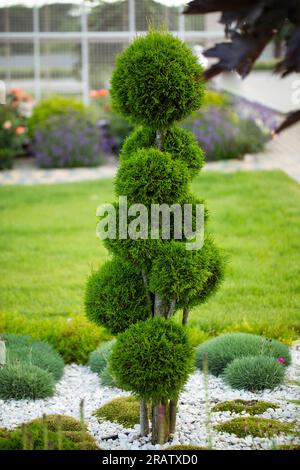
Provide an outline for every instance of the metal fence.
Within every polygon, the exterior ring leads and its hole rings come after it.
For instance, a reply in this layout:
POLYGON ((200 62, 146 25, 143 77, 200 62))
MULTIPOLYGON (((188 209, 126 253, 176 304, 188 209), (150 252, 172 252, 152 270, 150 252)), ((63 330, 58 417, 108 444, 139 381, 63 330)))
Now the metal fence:
POLYGON ((50 93, 69 94, 81 97, 88 104, 90 89, 108 86, 116 55, 126 47, 135 35, 145 33, 150 25, 155 28, 164 27, 187 42, 190 46, 201 45, 207 46, 208 42, 222 35, 221 30, 211 30, 202 16, 182 16, 183 1, 179 0, 27 0, 0 0, 0 80, 4 81, 7 88, 19 87, 33 94, 37 100, 50 93))

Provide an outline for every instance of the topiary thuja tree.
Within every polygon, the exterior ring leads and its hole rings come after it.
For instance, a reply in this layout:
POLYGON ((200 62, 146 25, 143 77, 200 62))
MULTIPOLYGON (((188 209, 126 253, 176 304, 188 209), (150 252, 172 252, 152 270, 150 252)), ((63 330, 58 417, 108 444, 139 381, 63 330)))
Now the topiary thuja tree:
MULTIPOLYGON (((156 236, 150 230, 151 209, 156 205, 168 205, 172 209, 174 204, 181 209, 189 205, 193 228, 196 223, 197 206, 203 203, 191 193, 189 184, 203 166, 203 153, 190 132, 179 127, 178 122, 200 107, 204 92, 201 76, 202 70, 188 46, 167 32, 150 31, 147 35, 136 39, 118 58, 111 84, 111 95, 116 110, 137 126, 124 143, 120 157, 121 164, 114 184, 120 202, 114 204, 117 228, 124 224, 124 212, 120 196, 127 197, 128 209, 142 203, 147 209, 148 225, 138 228, 136 237, 128 236, 128 226, 138 223, 129 209, 125 214, 126 230, 116 230, 116 237, 108 237, 103 241, 113 257, 99 271, 92 273, 87 283, 85 302, 87 316, 92 320, 105 326, 118 337, 110 358, 109 366, 119 386, 130 391, 140 398, 140 419, 142 436, 149 434, 149 418, 152 418, 152 443, 165 443, 175 428, 176 412, 178 396, 193 368, 193 351, 185 327, 191 307, 203 303, 219 284, 223 274, 223 260, 211 237, 206 232, 203 243, 197 250, 186 247, 193 239, 185 233, 180 239, 177 232, 178 224, 183 228, 184 220, 178 220, 178 212, 170 210, 169 231, 165 230, 163 217, 159 217, 156 226, 156 236), (178 311, 182 311, 182 326, 171 318, 178 311)), ((208 218, 205 210, 203 219, 208 218)))

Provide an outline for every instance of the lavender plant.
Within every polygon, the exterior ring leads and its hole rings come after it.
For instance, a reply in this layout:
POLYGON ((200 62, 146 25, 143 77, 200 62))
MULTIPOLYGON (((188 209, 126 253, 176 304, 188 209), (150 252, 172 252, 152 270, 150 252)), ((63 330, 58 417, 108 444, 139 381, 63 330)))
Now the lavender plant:
POLYGON ((99 131, 90 116, 75 111, 61 115, 56 115, 48 118, 46 126, 44 125, 36 129, 33 144, 33 150, 38 166, 45 168, 54 168, 95 166, 101 163, 101 148, 99 136, 99 131))

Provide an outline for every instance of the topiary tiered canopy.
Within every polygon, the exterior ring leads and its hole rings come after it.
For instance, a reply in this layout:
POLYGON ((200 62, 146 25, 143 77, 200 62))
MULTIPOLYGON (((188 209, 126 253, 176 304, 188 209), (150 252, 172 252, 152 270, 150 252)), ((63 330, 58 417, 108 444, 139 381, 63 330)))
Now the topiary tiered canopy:
MULTIPOLYGON (((223 260, 211 237, 206 233, 202 249, 186 249, 187 237, 175 238, 174 219, 169 239, 162 237, 162 226, 157 240, 143 234, 135 239, 118 236, 114 239, 106 239, 104 242, 113 257, 88 279, 85 302, 87 317, 108 328, 117 338, 110 360, 110 368, 119 386, 137 395, 140 399, 141 423, 141 435, 149 434, 149 408, 152 407, 152 443, 165 443, 175 428, 177 398, 193 367, 193 350, 184 327, 187 322, 190 308, 204 302, 219 284, 223 274, 223 260), (183 311, 182 325, 175 322, 172 318, 177 311, 183 311)), ((127 196, 128 205, 139 203, 144 205, 150 210, 152 204, 184 205, 191 204, 194 212, 197 204, 204 203, 191 193, 189 183, 200 170, 203 164, 203 153, 191 133, 179 127, 177 123, 201 106, 204 90, 201 77, 202 69, 188 46, 167 32, 150 31, 147 35, 136 39, 118 58, 111 84, 111 95, 115 109, 138 126, 125 142, 120 155, 121 164, 115 182, 116 196, 127 196)), ((118 218, 120 211, 119 203, 114 203, 118 218)))

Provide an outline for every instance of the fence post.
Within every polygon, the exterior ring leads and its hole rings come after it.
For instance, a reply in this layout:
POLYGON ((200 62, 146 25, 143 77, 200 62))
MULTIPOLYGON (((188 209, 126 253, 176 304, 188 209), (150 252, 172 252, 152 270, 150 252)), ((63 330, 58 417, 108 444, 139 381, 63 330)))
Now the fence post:
POLYGON ((136 19, 135 4, 135 0, 129 0, 128 3, 128 28, 132 35, 132 37, 136 30, 136 19))
POLYGON ((40 39, 39 34, 40 30, 39 21, 39 8, 36 1, 33 8, 33 32, 34 36, 33 37, 34 59, 34 85, 35 101, 39 101, 41 97, 41 81, 40 52, 41 54, 40 47, 40 39))
POLYGON ((82 1, 81 16, 81 46, 82 68, 82 88, 83 98, 84 104, 89 105, 89 56, 88 33, 88 29, 86 9, 85 0, 82 1))
POLYGON ((180 8, 179 6, 179 22, 178 26, 179 36, 183 41, 185 38, 185 16, 183 15, 184 7, 185 6, 181 6, 180 8))

